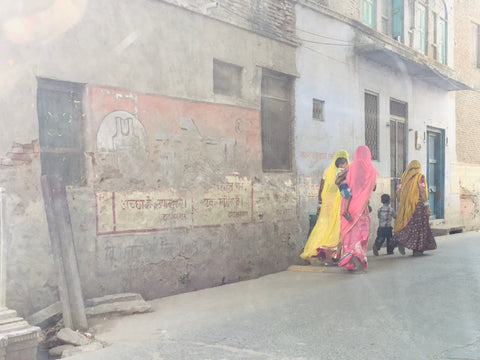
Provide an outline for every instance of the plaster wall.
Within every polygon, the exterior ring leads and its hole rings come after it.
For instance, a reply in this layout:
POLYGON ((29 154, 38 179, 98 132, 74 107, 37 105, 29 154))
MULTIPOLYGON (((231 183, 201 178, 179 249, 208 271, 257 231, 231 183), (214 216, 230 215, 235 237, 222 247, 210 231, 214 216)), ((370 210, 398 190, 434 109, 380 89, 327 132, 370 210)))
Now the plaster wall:
POLYGON ((36 101, 37 77, 55 79, 86 84, 83 99, 86 185, 67 188, 68 198, 84 296, 90 297, 119 292, 138 292, 148 299, 242 280, 281 270, 297 260, 301 247, 296 234, 296 179, 293 173, 263 173, 261 159, 260 116, 261 75, 263 67, 296 76, 295 48, 291 43, 274 40, 162 1, 100 1, 77 1, 58 23, 47 16, 55 14, 55 2, 35 2, 26 10, 11 6, 8 14, 1 14, 4 25, 13 19, 33 27, 23 32, 13 27, 3 34, 0 70, 6 85, 0 89, 0 154, 0 185, 6 188, 9 240, 7 305, 26 316, 57 301, 56 281, 40 184, 39 135, 36 101), (234 97, 213 93, 213 58, 243 67, 241 96, 234 97))
POLYGON ((343 23, 317 13, 301 5, 296 6, 297 21, 297 33, 302 44, 297 50, 297 68, 301 75, 296 82, 296 96, 295 149, 299 187, 299 221, 302 226, 302 236, 306 241, 309 225, 309 216, 316 213, 319 184, 324 170, 330 163, 337 149, 346 149, 353 158, 354 146, 353 138, 358 143, 361 130, 355 128, 356 110, 360 105, 356 96, 358 85, 355 81, 355 71, 352 54, 345 45, 352 41, 354 34, 350 27, 343 23), (313 119, 313 99, 324 101, 324 121, 313 119), (319 31, 318 24, 322 24, 322 32, 319 31))
MULTIPOLYGON (((408 103, 408 149, 407 162, 416 159, 422 163, 424 173, 426 173, 427 158, 426 139, 422 139, 419 150, 415 145, 415 132, 418 131, 423 137, 429 127, 445 130, 445 134, 448 141, 445 148, 445 219, 453 224, 458 223, 459 201, 450 181, 451 163, 456 161, 455 144, 455 114, 454 95, 413 77, 407 73, 401 63, 385 66, 356 55, 352 47, 356 30, 345 22, 298 4, 296 9, 298 26, 306 31, 298 31, 303 41, 297 52, 297 66, 301 75, 296 84, 296 152, 299 183, 305 189, 304 193, 300 192, 300 207, 299 214, 301 223, 307 223, 308 215, 316 213, 318 188, 323 171, 329 164, 335 152, 340 149, 346 149, 352 158, 357 146, 365 143, 364 126, 364 95, 365 91, 377 94, 379 103, 378 125, 379 160, 373 162, 379 172, 377 191, 372 194, 371 202, 374 210, 381 206, 380 197, 382 193, 390 193, 390 99, 408 103), (325 122, 312 119, 312 98, 324 100, 325 122), (319 33, 317 24, 322 24, 321 37, 313 35, 319 33)), ((376 216, 372 216, 371 241, 375 238, 374 233, 378 223, 376 216)))
MULTIPOLYGON (((260 67, 265 67, 290 74, 296 74, 294 46, 266 38, 217 20, 159 1, 143 1, 136 3, 120 0, 113 4, 110 0, 82 1, 72 16, 73 23, 68 25, 42 24, 45 28, 33 28, 30 35, 16 32, 6 33, 2 39, 4 46, 0 71, 5 79, 5 86, 0 91, 0 98, 5 109, 1 116, 2 124, 8 124, 8 131, 1 131, 0 153, 5 153, 11 147, 6 134, 14 134, 17 142, 26 143, 38 137, 38 126, 36 120, 36 76, 82 83, 97 84, 144 92, 219 103, 233 103, 243 106, 259 108, 260 67), (213 58, 244 67, 243 78, 244 84, 242 96, 236 99, 213 93, 213 58), (25 121, 30 121, 31 125, 25 127, 25 121)), ((17 18, 18 10, 2 13, 5 24, 17 18)), ((40 16, 30 8, 24 12, 40 16)), ((27 17, 21 21, 31 20, 27 17)))

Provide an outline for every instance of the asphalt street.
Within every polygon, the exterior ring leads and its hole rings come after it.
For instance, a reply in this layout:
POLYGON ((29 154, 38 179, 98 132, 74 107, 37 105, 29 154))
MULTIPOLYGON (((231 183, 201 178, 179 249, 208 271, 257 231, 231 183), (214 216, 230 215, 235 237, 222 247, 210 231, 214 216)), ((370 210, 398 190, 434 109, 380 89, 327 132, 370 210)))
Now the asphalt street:
POLYGON ((307 359, 430 359, 440 360, 455 359, 480 359, 480 232, 471 232, 437 237, 438 250, 428 252, 422 257, 412 257, 409 249, 404 257, 397 253, 387 257, 385 248, 381 249, 379 257, 369 253, 369 269, 365 272, 353 274, 339 267, 294 267, 289 270, 256 279, 150 301, 155 312, 98 321, 92 326, 96 339, 109 344, 105 349, 68 358, 74 360, 121 360, 240 359, 248 360, 307 359))

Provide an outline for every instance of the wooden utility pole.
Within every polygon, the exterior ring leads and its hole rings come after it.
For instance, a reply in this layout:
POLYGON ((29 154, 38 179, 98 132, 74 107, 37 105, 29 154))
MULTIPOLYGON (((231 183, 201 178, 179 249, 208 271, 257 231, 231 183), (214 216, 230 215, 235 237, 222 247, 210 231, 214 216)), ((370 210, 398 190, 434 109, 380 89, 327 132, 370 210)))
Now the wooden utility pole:
POLYGON ((63 316, 65 326, 74 330, 86 330, 88 327, 81 287, 70 216, 65 186, 62 178, 58 175, 44 175, 41 179, 44 201, 53 255, 58 277, 58 287, 60 299, 62 304, 63 316))

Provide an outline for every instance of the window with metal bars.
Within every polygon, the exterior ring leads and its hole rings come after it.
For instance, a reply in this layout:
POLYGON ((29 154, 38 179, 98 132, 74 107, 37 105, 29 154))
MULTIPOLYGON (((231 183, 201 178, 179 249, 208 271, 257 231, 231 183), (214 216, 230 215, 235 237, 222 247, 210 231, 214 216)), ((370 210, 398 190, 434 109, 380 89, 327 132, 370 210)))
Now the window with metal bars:
POLYGON ((372 156, 372 160, 378 160, 378 120, 378 95, 367 92, 365 94, 365 144, 369 147, 372 156))
POLYGON ((403 118, 406 119, 407 117, 407 110, 408 108, 406 104, 406 103, 401 102, 392 100, 390 102, 390 115, 403 118))
POLYGON ((324 103, 326 103, 322 100, 317 99, 313 99, 313 112, 312 116, 314 120, 322 121, 326 120, 324 118, 324 103))

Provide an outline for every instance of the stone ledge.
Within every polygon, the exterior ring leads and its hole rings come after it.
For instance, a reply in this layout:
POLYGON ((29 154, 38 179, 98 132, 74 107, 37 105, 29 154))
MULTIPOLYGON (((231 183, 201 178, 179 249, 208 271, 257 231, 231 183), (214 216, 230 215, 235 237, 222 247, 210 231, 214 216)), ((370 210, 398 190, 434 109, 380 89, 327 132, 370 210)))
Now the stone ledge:
POLYGON ((325 271, 325 267, 308 265, 304 266, 300 265, 292 265, 286 270, 288 271, 307 272, 309 272, 320 273, 325 271))
POLYGON ((86 308, 86 316, 95 316, 107 314, 130 315, 136 313, 143 313, 152 311, 151 305, 147 303, 143 299, 141 300, 124 301, 120 302, 106 303, 86 308))
POLYGON ((126 301, 143 300, 143 298, 140 294, 136 293, 122 293, 118 294, 114 294, 96 298, 88 299, 84 302, 86 307, 96 306, 107 303, 110 303, 126 301))
POLYGON ((457 226, 451 225, 439 224, 437 225, 431 225, 431 228, 434 236, 442 236, 457 233, 462 233, 465 228, 465 226, 457 226))
MULTIPOLYGON (((115 312, 124 315, 151 311, 151 306, 147 303, 146 303, 141 295, 137 293, 119 293, 96 298, 88 299, 85 302, 85 310, 87 316, 94 316, 102 314, 111 313, 115 312)), ((59 301, 33 314, 27 319, 30 324, 44 328, 48 327, 62 318, 62 305, 59 301)), ((3 320, 1 313, 0 314, 0 325, 3 320)), ((16 315, 16 312, 12 312, 9 316, 16 315)))

